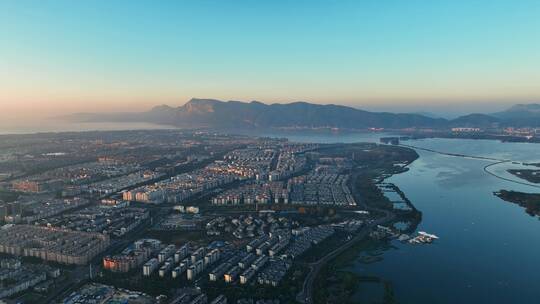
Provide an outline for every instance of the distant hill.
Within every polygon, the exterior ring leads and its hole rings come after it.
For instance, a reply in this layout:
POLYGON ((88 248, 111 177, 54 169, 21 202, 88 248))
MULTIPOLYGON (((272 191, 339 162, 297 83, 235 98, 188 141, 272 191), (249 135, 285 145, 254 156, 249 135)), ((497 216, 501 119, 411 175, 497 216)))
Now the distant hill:
POLYGON ((508 109, 504 111, 491 114, 494 116, 503 119, 529 118, 535 118, 540 117, 540 104, 517 104, 508 109))
POLYGON ((411 114, 416 114, 431 118, 437 119, 438 118, 443 118, 441 116, 431 112, 421 111, 417 112, 411 112, 411 114))
POLYGON ((443 119, 435 119, 416 114, 402 114, 369 112, 349 107, 337 105, 321 105, 304 102, 295 102, 287 104, 266 104, 255 101, 250 102, 230 101, 225 102, 212 99, 199 99, 193 98, 181 107, 158 106, 146 112, 136 113, 92 114, 86 113, 71 115, 70 120, 90 122, 91 121, 137 121, 196 127, 243 128, 335 128, 360 129, 373 127, 378 128, 397 128, 442 126, 447 122, 443 119))
POLYGON ((492 114, 493 116, 505 121, 507 125, 519 127, 526 126, 540 126, 540 104, 518 104, 504 111, 492 114))
MULTIPOLYGON (((376 128, 444 128, 456 126, 481 127, 488 127, 494 124, 504 125, 525 119, 534 126, 540 126, 540 105, 518 105, 506 111, 491 115, 483 114, 470 114, 451 120, 429 117, 419 114, 406 113, 402 114, 383 112, 371 112, 345 106, 331 104, 325 105, 314 104, 306 102, 296 102, 285 104, 266 104, 261 102, 221 101, 213 99, 203 99, 193 98, 181 107, 172 107, 165 105, 157 106, 146 112, 126 113, 108 113, 102 114, 84 113, 71 115, 67 118, 74 121, 95 122, 148 122, 186 127, 235 128, 275 128, 288 129, 321 128, 357 129, 376 128)), ((519 125, 523 124, 522 120, 519 125)))
POLYGON ((484 128, 493 126, 495 124, 499 124, 502 122, 501 119, 485 114, 474 113, 459 117, 449 121, 449 125, 453 127, 477 127, 484 128))

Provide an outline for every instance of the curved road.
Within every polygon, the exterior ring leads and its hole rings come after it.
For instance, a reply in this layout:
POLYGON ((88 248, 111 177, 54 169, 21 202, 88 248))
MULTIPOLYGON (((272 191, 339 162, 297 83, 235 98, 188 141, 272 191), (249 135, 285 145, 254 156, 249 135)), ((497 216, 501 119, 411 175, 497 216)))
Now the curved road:
POLYGON ((515 180, 498 175, 495 173, 489 170, 488 169, 492 166, 508 162, 510 161, 499 161, 501 162, 492 163, 487 165, 483 167, 484 172, 497 178, 510 182, 527 186, 538 188, 540 188, 540 185, 537 185, 526 182, 515 180))
POLYGON ((488 161, 492 161, 493 162, 483 167, 484 172, 502 180, 531 187, 540 188, 540 185, 537 185, 526 182, 524 182, 501 176, 493 172, 488 170, 491 167, 500 164, 504 163, 513 162, 513 160, 507 159, 500 159, 488 157, 469 155, 460 154, 444 152, 410 145, 400 144, 400 146, 429 152, 443 155, 473 159, 488 161))
POLYGON ((297 301, 306 304, 313 304, 313 287, 315 280, 323 266, 356 243, 366 237, 373 227, 390 221, 394 219, 394 214, 386 211, 377 209, 377 211, 386 213, 384 217, 370 223, 365 227, 352 239, 315 262, 310 264, 310 270, 304 281, 302 291, 297 296, 297 301))

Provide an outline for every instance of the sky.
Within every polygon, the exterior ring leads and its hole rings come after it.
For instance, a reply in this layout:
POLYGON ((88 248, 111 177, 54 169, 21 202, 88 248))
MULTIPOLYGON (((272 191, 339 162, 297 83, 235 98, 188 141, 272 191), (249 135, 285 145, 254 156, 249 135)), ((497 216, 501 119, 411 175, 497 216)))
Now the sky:
POLYGON ((386 0, 360 1, 274 0, 270 1, 198 0, 189 1, 99 0, 86 1, 58 0, 1 0, 0 8, 0 118, 13 119, 75 112, 140 111, 161 104, 180 106, 192 97, 228 100, 258 100, 269 103, 298 101, 343 104, 365 109, 404 112, 422 111, 444 113, 497 111, 513 103, 539 102, 540 96, 540 1, 460 0, 444 1, 386 0))

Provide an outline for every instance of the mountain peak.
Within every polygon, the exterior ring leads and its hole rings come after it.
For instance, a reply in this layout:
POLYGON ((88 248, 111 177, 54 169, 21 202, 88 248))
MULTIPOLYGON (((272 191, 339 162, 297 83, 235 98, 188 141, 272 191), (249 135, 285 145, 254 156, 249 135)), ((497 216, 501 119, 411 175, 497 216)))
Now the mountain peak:
POLYGON ((493 116, 509 121, 511 125, 518 126, 536 126, 540 125, 540 104, 533 103, 531 104, 517 104, 504 111, 492 114, 493 116))
POLYGON ((215 111, 215 106, 219 104, 222 104, 223 102, 219 100, 211 99, 192 98, 192 99, 182 106, 181 109, 188 113, 193 114, 200 114, 211 113, 215 111))
POLYGON ((224 102, 216 99, 194 98, 191 98, 184 106, 189 105, 214 105, 219 103, 223 103, 224 102))
POLYGON ((159 111, 161 112, 173 110, 174 108, 168 105, 164 104, 160 105, 159 105, 152 108, 151 111, 156 112, 154 111, 159 111))
POLYGON ((241 101, 223 101, 212 99, 193 98, 182 106, 176 108, 165 105, 158 106, 147 112, 122 115, 81 115, 75 118, 81 121, 140 121, 192 127, 233 128, 306 129, 334 128, 355 130, 373 128, 399 129, 406 128, 447 128, 451 126, 463 126, 490 127, 496 124, 503 126, 540 126, 540 104, 517 105, 510 110, 489 115, 483 114, 471 114, 451 120, 439 118, 431 118, 424 115, 403 113, 397 114, 386 112, 370 112, 342 105, 326 104, 314 104, 303 101, 267 104, 256 101, 247 102, 241 101))

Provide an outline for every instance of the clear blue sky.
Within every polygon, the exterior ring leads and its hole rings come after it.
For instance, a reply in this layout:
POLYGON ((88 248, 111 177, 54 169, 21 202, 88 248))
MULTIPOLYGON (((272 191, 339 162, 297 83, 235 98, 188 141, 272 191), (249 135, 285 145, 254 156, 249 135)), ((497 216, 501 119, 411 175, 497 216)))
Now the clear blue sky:
POLYGON ((142 109, 160 103, 179 105, 192 97, 280 102, 304 100, 322 103, 341 103, 366 108, 418 109, 468 107, 484 108, 489 104, 537 101, 540 95, 540 1, 410 1, 314 1, 208 1, 204 0, 182 1, 52 1, 2 0, 0 4, 0 103, 11 111, 26 111, 37 108, 57 111, 142 109))

